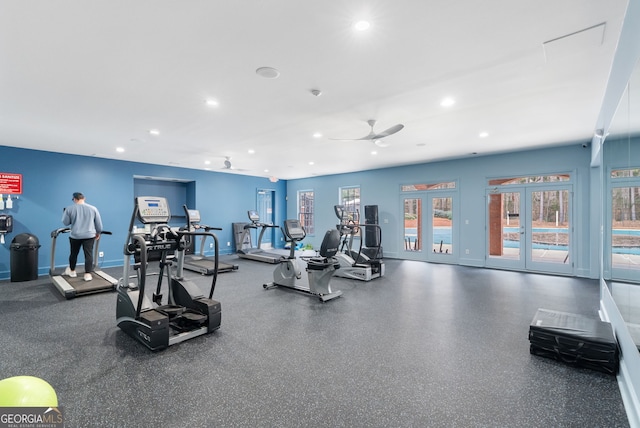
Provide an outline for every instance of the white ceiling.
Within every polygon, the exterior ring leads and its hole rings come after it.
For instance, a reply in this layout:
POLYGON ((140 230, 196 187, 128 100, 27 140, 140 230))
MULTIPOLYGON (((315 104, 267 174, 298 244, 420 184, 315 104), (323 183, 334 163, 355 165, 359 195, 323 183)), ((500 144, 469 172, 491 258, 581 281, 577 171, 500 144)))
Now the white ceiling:
POLYGON ((370 1, 222 0, 0 0, 0 145, 175 166, 220 171, 227 155, 236 169, 227 172, 290 179, 425 162, 591 140, 601 104, 627 0, 483 0, 374 0, 370 1), (330 138, 359 138, 370 132, 367 119, 377 119, 376 132, 400 123, 406 128, 385 140, 389 147, 381 148, 368 141, 335 141, 330 138), (276 80, 256 75, 257 67, 272 66, 282 73, 276 80), (351 28, 358 19, 370 20, 370 29, 360 33, 351 28), (439 104, 446 95, 457 101, 447 109, 439 104), (209 97, 220 102, 214 109, 204 103, 209 97), (160 130, 160 136, 149 135, 150 129, 160 130), (311 95, 311 89, 321 90, 321 96, 311 95), (481 131, 490 133, 487 138, 478 138, 481 131))

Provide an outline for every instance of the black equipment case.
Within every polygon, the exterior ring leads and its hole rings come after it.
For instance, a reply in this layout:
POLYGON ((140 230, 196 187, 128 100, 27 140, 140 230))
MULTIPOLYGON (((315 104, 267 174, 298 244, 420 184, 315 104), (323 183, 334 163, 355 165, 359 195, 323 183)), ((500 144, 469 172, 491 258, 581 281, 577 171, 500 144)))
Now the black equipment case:
POLYGON ((538 309, 531 323, 529 332, 530 348, 531 354, 554 359, 571 365, 595 370, 610 374, 616 374, 618 370, 619 352, 616 340, 610 323, 580 315, 543 309, 538 309))

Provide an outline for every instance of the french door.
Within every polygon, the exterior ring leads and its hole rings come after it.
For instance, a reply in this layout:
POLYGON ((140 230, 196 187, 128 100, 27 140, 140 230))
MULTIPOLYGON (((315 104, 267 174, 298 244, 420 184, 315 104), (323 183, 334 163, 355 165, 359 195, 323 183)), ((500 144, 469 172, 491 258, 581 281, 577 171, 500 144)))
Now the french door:
POLYGON ((526 270, 565 274, 573 274, 573 262, 571 258, 572 233, 571 218, 571 185, 564 184, 560 185, 547 184, 532 186, 507 186, 495 188, 487 191, 487 230, 486 265, 490 267, 518 270, 526 270))
POLYGON ((458 233, 456 207, 456 194, 452 192, 433 191, 433 192, 403 195, 404 229, 403 240, 404 257, 408 259, 439 262, 458 262, 458 251, 457 247, 458 233))

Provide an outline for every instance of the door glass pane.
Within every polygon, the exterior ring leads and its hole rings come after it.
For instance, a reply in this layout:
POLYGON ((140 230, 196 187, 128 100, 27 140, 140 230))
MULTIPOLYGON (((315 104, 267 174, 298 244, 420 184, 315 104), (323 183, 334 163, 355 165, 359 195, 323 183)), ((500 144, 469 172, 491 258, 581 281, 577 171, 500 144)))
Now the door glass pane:
POLYGON ((406 251, 421 251, 420 238, 422 235, 422 209, 421 205, 422 201, 421 198, 411 198, 409 199, 404 199, 404 245, 406 251))
POLYGON ((453 228, 452 219, 452 214, 453 210, 451 197, 446 197, 442 198, 432 198, 432 209, 433 207, 432 219, 433 253, 452 254, 453 252, 453 241, 452 232, 453 228))
POLYGON ((488 210, 489 222, 489 257, 498 257, 516 260, 520 260, 520 239, 521 235, 520 220, 520 192, 504 192, 506 193, 489 194, 489 206, 488 210))
POLYGON ((640 270, 640 220, 638 217, 640 214, 640 187, 623 187, 612 189, 612 212, 611 257, 613 268, 634 269, 640 270))
MULTIPOLYGON (((273 224, 272 194, 274 192, 267 190, 258 190, 258 211, 261 223, 273 224)), ((273 228, 268 228, 265 232, 262 238, 261 245, 262 248, 271 248, 272 242, 273 228)))
POLYGON ((535 262, 556 263, 567 263, 569 258, 569 213, 568 209, 569 195, 569 190, 550 190, 546 191, 535 191, 531 193, 531 260, 535 262))

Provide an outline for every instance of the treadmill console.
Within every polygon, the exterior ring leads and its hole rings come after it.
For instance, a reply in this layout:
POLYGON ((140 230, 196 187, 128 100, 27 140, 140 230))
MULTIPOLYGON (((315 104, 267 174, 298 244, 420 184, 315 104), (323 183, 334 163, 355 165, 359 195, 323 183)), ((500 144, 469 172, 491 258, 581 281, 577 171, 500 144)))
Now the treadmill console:
POLYGON ((249 210, 248 212, 248 216, 250 220, 254 223, 255 223, 259 222, 260 218, 260 217, 257 211, 253 210, 249 210))
POLYGON ((158 197, 140 196, 136 198, 136 203, 138 207, 138 218, 143 224, 160 223, 167 223, 171 217, 167 200, 163 197, 158 197))
POLYGON ((201 217, 199 211, 199 210, 192 209, 188 209, 188 215, 189 221, 191 224, 196 223, 200 223, 201 221, 201 217))

